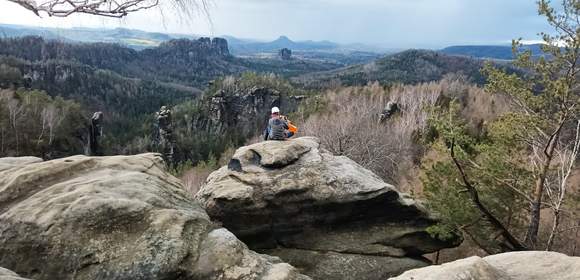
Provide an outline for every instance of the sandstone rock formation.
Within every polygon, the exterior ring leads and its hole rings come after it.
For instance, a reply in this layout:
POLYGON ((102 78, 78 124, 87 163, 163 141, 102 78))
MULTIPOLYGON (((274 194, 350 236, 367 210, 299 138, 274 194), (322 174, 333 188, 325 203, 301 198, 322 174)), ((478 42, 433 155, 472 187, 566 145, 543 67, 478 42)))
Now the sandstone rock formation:
POLYGON ((442 279, 469 280, 473 279, 482 280, 573 280, 580 279, 580 257, 570 257, 559 253, 551 252, 529 252, 513 252, 489 256, 484 258, 476 257, 472 257, 436 266, 431 266, 413 270, 406 272, 399 277, 391 278, 391 280, 438 280, 442 279))
POLYGON ((422 254, 457 245, 458 240, 443 241, 432 238, 425 230, 437 221, 413 200, 397 192, 394 187, 380 180, 377 176, 346 157, 334 156, 320 147, 318 139, 306 137, 287 141, 268 141, 241 148, 237 151, 228 165, 211 174, 205 186, 196 195, 213 219, 219 221, 252 249, 278 256, 296 266, 315 279, 345 279, 344 275, 350 274, 353 279, 384 279, 398 274, 410 268, 428 265, 420 258, 422 254))
POLYGON ((173 133, 173 125, 172 114, 171 109, 167 108, 167 106, 162 106, 159 111, 155 113, 154 135, 153 140, 154 145, 157 151, 162 154, 164 158, 166 163, 173 164, 173 158, 176 144, 175 137, 173 133))
POLYGON ((27 279, 19 277, 16 273, 15 273, 9 270, 0 267, 0 280, 29 280, 27 279))
POLYGON ((203 114, 196 115, 193 120, 193 130, 206 132, 212 134, 219 135, 234 134, 249 138, 262 131, 265 127, 272 107, 276 106, 281 108, 284 114, 296 111, 304 96, 290 96, 286 93, 282 93, 273 89, 262 87, 252 87, 248 89, 233 88, 220 90, 202 103, 202 108, 203 114))
POLYGON ((290 49, 286 48, 283 48, 279 50, 279 57, 283 60, 291 60, 292 58, 292 51, 290 49))
POLYGON ((230 54, 227 40, 222 38, 214 38, 202 37, 196 40, 182 39, 175 39, 168 41, 164 42, 160 45, 160 49, 165 48, 173 48, 177 52, 173 55, 179 55, 188 54, 182 57, 188 57, 192 59, 196 59, 202 56, 217 57, 230 57, 230 54))
POLYGON ((214 225, 199 204, 189 199, 178 180, 165 172, 160 156, 154 153, 135 156, 95 157, 77 156, 45 162, 35 158, 12 158, 0 159, 0 266, 11 270, 22 276, 38 280, 45 279, 204 279, 232 280, 237 279, 309 279, 276 258, 252 252, 230 232, 214 225))
POLYGON ((223 38, 219 38, 217 37, 212 39, 212 47, 218 50, 218 54, 224 56, 229 56, 230 54, 227 40, 223 38))
POLYGON ((100 144, 100 139, 103 135, 103 112, 99 111, 94 113, 90 120, 89 127, 88 143, 87 148, 86 154, 90 156, 103 156, 103 150, 100 144))

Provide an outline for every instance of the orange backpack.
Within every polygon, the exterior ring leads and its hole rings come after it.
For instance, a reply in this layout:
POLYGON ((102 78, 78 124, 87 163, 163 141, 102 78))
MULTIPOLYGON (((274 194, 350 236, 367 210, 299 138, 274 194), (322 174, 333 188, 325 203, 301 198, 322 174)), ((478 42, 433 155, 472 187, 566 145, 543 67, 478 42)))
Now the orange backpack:
POLYGON ((288 122, 288 130, 293 133, 297 133, 298 129, 299 128, 294 125, 289 121, 288 122))

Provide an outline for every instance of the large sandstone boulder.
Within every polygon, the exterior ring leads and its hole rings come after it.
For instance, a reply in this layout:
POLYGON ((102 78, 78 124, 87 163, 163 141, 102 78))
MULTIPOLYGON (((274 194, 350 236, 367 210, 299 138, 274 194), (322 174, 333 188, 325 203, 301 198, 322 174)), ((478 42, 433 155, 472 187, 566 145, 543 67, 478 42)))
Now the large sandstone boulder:
POLYGON ((23 276, 39 280, 44 279, 229 279, 309 279, 277 258, 259 254, 251 251, 231 233, 225 229, 214 226, 203 209, 185 193, 179 181, 165 172, 161 158, 154 153, 135 156, 96 157, 77 156, 45 162, 32 158, 14 158, 0 159, 0 266, 10 269, 23 276))
POLYGON ((551 252, 513 252, 489 256, 484 258, 476 257, 472 257, 440 265, 427 267, 408 271, 398 277, 392 278, 390 280, 438 280, 442 279, 469 280, 475 279, 480 280, 573 280, 580 279, 580 257, 570 257, 559 253, 551 252))
POLYGON ((353 268, 358 263, 367 263, 371 274, 359 279, 384 279, 398 274, 407 269, 428 265, 420 258, 422 254, 457 245, 459 238, 447 241, 432 238, 425 230, 437 221, 413 200, 397 192, 394 187, 384 182, 374 174, 346 157, 334 156, 320 147, 317 139, 306 137, 287 141, 269 141, 239 148, 228 165, 211 174, 206 183, 196 196, 201 202, 212 219, 219 221, 252 249, 276 255, 296 266, 302 268, 306 274, 318 279, 342 279, 343 273, 340 269, 328 269, 330 261, 337 268, 343 263, 351 263, 353 268), (320 265, 305 265, 303 256, 312 256, 320 265), (416 258, 401 261, 405 257, 416 258), (299 249, 302 253, 296 253, 295 249, 299 249))

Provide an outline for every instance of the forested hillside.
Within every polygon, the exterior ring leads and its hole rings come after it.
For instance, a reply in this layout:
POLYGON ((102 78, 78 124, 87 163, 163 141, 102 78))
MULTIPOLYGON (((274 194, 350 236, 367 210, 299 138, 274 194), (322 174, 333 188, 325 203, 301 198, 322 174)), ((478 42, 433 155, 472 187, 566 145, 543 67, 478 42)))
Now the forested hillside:
POLYGON ((105 140, 107 154, 128 153, 144 150, 133 147, 132 143, 141 137, 152 135, 153 115, 162 105, 174 105, 195 99, 208 85, 210 81, 226 75, 238 75, 247 71, 274 73, 287 76, 335 68, 337 64, 297 60, 288 61, 268 59, 243 59, 232 56, 229 52, 227 41, 219 38, 192 40, 182 39, 168 41, 155 48, 138 51, 118 45, 101 43, 81 44, 66 43, 61 41, 47 40, 37 37, 0 39, 0 88, 29 88, 43 90, 53 97, 59 96, 76 101, 81 104, 85 115, 89 116, 96 111, 103 111, 107 136, 105 140))
MULTIPOLYGON (((283 48, 291 49, 297 58, 333 64, 350 65, 368 62, 384 54, 387 50, 377 47, 369 46, 362 44, 339 44, 327 41, 294 41, 284 35, 272 42, 249 39, 243 39, 225 35, 221 37, 227 40, 230 52, 234 55, 255 58, 276 58, 279 50, 283 48)), ((114 29, 100 28, 62 28, 40 27, 0 24, 0 38, 15 38, 27 36, 39 36, 45 39, 65 41, 71 43, 105 43, 116 44, 136 50, 141 50, 158 47, 162 44, 169 41, 179 39, 195 40, 204 36, 153 32, 119 27, 114 29)))
MULTIPOLYGON (((504 46, 479 46, 468 45, 464 46, 453 46, 447 47, 441 50, 442 53, 453 55, 462 55, 471 57, 491 59, 512 60, 516 58, 514 55, 512 47, 508 45, 504 46)), ((523 45, 519 48, 521 52, 530 50, 533 56, 538 56, 542 55, 541 44, 532 44, 530 45, 523 45)))
POLYGON ((0 39, 0 55, 12 56, 30 61, 71 61, 105 70, 110 70, 127 77, 153 80, 165 82, 172 82, 195 87, 204 88, 209 81, 217 77, 230 74, 238 74, 246 71, 269 72, 284 74, 300 74, 308 72, 326 70, 338 67, 338 65, 329 63, 308 61, 290 61, 241 59, 230 54, 227 41, 220 38, 202 38, 197 40, 179 39, 164 42, 158 47, 138 51, 118 45, 102 43, 76 44, 52 40, 45 40, 40 37, 22 37, 14 38, 0 39))
POLYGON ((87 134, 86 124, 87 118, 78 103, 58 97, 52 98, 42 91, 21 89, 17 90, 0 89, 0 156, 36 155, 45 158, 57 158, 75 154, 80 154, 84 153, 87 134))
MULTIPOLYGON (((379 59, 371 63, 335 70, 337 64, 298 59, 240 58, 230 54, 227 41, 219 38, 193 40, 181 39, 168 41, 157 47, 139 51, 114 44, 97 43, 76 44, 33 37, 0 39, 0 86, 4 88, 26 88, 43 90, 52 97, 61 97, 78 102, 86 118, 96 111, 104 112, 104 135, 103 142, 105 154, 132 153, 154 150, 154 114, 162 106, 175 107, 177 119, 187 117, 183 124, 175 127, 178 140, 175 157, 177 162, 206 160, 210 154, 217 156, 228 146, 236 146, 259 133, 267 115, 268 107, 289 102, 285 95, 299 95, 301 85, 320 90, 338 85, 364 85, 377 81, 383 85, 414 84, 439 80, 450 75, 461 76, 472 82, 483 83, 480 71, 484 61, 458 56, 452 56, 430 51, 411 50, 379 59), (296 76, 294 86, 280 78, 296 76), (249 71, 272 74, 252 74, 240 75, 249 71), (205 91, 204 99, 195 101, 205 91)), ((296 112, 298 103, 294 102, 286 109, 286 113, 296 112)))
POLYGON ((482 83, 484 79, 480 72, 484 61, 467 57, 450 55, 428 50, 409 50, 384 57, 363 65, 357 65, 326 72, 315 73, 314 75, 306 75, 295 78, 295 81, 314 87, 321 87, 338 84, 343 85, 365 85, 370 82, 377 81, 383 84, 394 84, 398 83, 413 84, 441 80, 445 75, 452 74, 460 74, 465 76, 475 83, 482 83))

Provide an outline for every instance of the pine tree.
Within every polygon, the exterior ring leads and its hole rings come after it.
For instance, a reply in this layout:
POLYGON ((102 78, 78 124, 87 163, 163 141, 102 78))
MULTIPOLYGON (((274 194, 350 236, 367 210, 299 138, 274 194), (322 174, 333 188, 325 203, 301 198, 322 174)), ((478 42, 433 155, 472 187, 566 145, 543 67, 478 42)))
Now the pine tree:
MULTIPOLYGON (((544 43, 542 47, 543 55, 535 58, 530 51, 523 51, 520 39, 513 42, 513 50, 517 57, 513 64, 522 69, 516 73, 509 73, 488 63, 483 71, 487 77, 486 92, 505 95, 512 105, 512 111, 484 126, 485 132, 475 136, 470 134, 455 105, 440 109, 434 116, 432 122, 439 137, 434 146, 446 155, 444 159, 428 166, 424 182, 431 207, 445 214, 446 225, 431 229, 434 234, 443 234, 448 230, 458 229, 470 236, 481 247, 491 253, 499 251, 533 249, 540 247, 538 239, 541 210, 545 205, 546 192, 556 189, 555 184, 565 188, 567 177, 561 175, 561 165, 573 166, 575 157, 565 163, 556 159, 577 145, 577 123, 580 117, 580 95, 578 82, 580 46, 580 0, 563 0, 562 9, 556 10, 549 5, 549 1, 538 1, 539 12, 555 30, 553 34, 541 33, 544 43)), ((554 223, 553 233, 557 230, 558 223, 554 223)))

